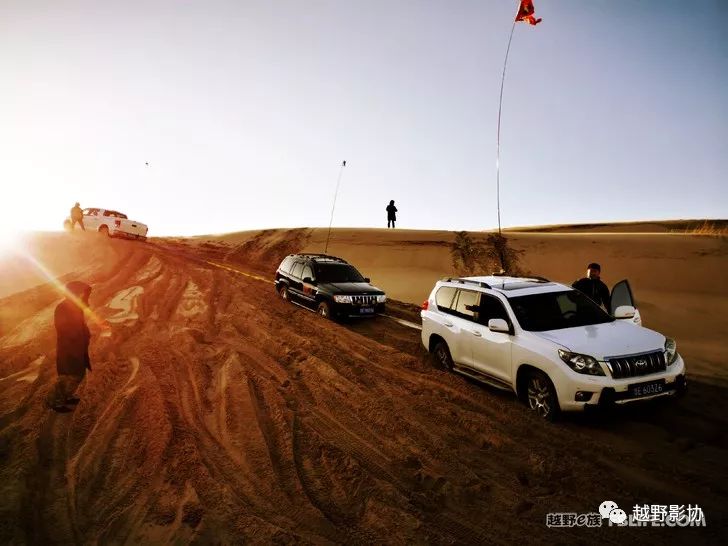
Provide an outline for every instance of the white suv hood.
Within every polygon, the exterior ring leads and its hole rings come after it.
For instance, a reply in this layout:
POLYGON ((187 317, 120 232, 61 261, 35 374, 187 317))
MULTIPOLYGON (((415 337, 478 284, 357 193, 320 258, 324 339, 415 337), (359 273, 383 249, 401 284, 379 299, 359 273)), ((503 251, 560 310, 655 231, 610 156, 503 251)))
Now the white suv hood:
POLYGON ((648 329, 617 320, 610 323, 541 332, 530 332, 537 336, 560 345, 570 351, 595 357, 598 360, 603 360, 607 357, 629 355, 655 351, 660 351, 664 350, 665 336, 648 329))

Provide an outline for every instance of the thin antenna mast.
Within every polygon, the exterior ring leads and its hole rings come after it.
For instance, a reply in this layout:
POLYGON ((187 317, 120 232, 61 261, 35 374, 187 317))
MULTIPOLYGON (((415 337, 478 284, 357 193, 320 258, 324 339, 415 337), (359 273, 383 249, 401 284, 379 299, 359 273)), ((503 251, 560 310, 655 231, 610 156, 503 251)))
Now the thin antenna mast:
POLYGON ((327 254, 328 247, 331 231, 332 226, 335 207, 337 197, 340 183, 342 177, 343 171, 346 165, 346 160, 343 160, 338 174, 335 192, 331 211, 330 222, 329 226, 325 245, 324 254, 327 254))

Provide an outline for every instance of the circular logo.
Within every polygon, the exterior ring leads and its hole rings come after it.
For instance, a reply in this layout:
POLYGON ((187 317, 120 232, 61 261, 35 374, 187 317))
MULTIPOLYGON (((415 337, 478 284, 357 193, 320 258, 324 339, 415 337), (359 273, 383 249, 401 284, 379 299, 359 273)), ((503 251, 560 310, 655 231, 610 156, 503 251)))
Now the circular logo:
POLYGON ((620 525, 626 521, 627 517, 626 513, 622 509, 616 508, 610 512, 609 516, 610 522, 620 525))
POLYGON ((618 507, 616 503, 612 501, 604 501, 599 507, 599 512, 602 518, 608 518, 613 510, 617 509, 618 507))
POLYGON ((639 369, 643 369, 647 367, 647 361, 643 359, 640 359, 635 362, 635 366, 639 369))

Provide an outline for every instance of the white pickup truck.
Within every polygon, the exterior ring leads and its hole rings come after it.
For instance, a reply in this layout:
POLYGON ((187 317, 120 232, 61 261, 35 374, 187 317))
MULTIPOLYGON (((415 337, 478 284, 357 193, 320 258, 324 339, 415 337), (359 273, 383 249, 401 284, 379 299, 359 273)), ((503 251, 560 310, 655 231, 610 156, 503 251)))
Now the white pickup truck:
MULTIPOLYGON (((89 231, 97 231, 110 237, 116 237, 134 239, 145 241, 147 237, 148 227, 144 224, 140 222, 129 220, 125 214, 112 210, 96 208, 87 208, 83 210, 83 221, 85 229, 89 231)), ((64 228, 67 230, 73 230, 73 225, 70 217, 64 221, 64 228)))

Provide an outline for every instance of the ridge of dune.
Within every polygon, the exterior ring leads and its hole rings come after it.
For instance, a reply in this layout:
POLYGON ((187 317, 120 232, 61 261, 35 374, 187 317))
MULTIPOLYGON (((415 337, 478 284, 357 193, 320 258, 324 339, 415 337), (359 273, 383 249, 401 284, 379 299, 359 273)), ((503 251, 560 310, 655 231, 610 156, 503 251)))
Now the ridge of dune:
MULTIPOLYGON (((81 403, 71 415, 50 414, 42 404, 54 377, 55 340, 50 313, 60 297, 47 278, 24 258, 0 264, 4 274, 0 313, 0 543, 312 542, 317 543, 455 543, 536 541, 615 540, 614 528, 544 531, 545 514, 556 511, 593 512, 603 500, 615 498, 625 505, 648 502, 700 503, 709 519, 700 536, 707 540, 725 536, 727 477, 722 461, 728 452, 725 353, 728 244, 725 239, 673 234, 590 236, 562 234, 508 234, 527 268, 558 280, 573 281, 589 260, 600 259, 609 278, 630 277, 647 324, 675 336, 692 372, 691 394, 679 404, 627 410, 600 422, 576 417, 557 425, 542 424, 513 398, 438 369, 421 347, 417 332, 388 320, 337 325, 277 299, 270 285, 235 269, 268 279, 283 256, 294 251, 321 251, 323 229, 287 229, 191 238, 162 238, 146 244, 105 239, 91 234, 41 236, 24 249, 54 277, 79 278, 93 284, 91 307, 97 316, 110 322, 108 331, 93 330, 91 353, 93 368, 81 390, 81 403)), ((451 232, 335 229, 328 250, 353 262, 398 301, 420 303, 436 279, 450 273, 451 232)), ((646 528, 638 540, 656 544, 672 538, 671 529, 646 528)), ((417 321, 413 307, 393 302, 393 311, 417 321)))
POLYGON ((528 232, 551 233, 555 232, 578 233, 688 233, 696 231, 711 229, 721 231, 725 235, 728 224, 728 220, 724 219, 671 219, 669 220, 652 220, 612 222, 598 222, 567 224, 520 226, 508 227, 503 230, 507 232, 528 232))

